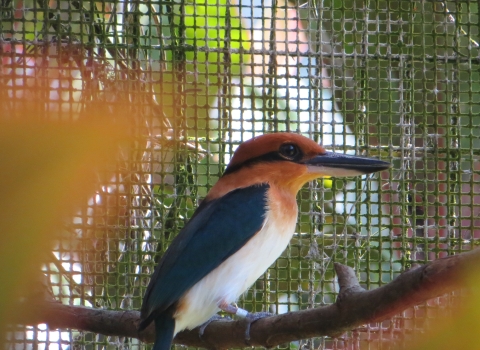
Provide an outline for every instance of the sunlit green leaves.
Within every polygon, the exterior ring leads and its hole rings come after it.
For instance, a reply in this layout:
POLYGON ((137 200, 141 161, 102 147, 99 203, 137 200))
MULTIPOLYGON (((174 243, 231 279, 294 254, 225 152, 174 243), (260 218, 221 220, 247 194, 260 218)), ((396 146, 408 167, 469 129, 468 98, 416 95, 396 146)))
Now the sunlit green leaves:
POLYGON ((208 71, 208 78, 216 80, 216 76, 220 69, 227 55, 231 63, 230 70, 231 74, 236 75, 240 73, 241 63, 249 60, 248 56, 243 55, 242 51, 250 49, 250 44, 247 31, 243 30, 238 9, 239 8, 228 5, 226 0, 202 0, 192 2, 185 6, 185 25, 186 43, 196 48, 196 52, 187 52, 187 60, 195 62, 200 72, 208 71))

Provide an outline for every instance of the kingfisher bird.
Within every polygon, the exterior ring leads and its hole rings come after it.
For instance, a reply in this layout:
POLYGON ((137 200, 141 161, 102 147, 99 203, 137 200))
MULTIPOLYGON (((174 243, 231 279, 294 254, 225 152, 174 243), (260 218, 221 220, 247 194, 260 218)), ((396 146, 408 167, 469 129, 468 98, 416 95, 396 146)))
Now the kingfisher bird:
POLYGON ((303 185, 309 181, 325 176, 340 177, 368 174, 388 169, 391 163, 375 159, 328 152, 317 143, 301 135, 292 133, 273 133, 258 136, 240 144, 222 176, 209 192, 190 220, 174 239, 156 267, 144 296, 138 330, 142 332, 153 320, 156 334, 154 350, 169 350, 174 336, 181 330, 194 328, 205 323, 220 310, 255 320, 251 314, 233 304, 275 261, 286 248, 294 233, 297 219, 296 195, 303 185))

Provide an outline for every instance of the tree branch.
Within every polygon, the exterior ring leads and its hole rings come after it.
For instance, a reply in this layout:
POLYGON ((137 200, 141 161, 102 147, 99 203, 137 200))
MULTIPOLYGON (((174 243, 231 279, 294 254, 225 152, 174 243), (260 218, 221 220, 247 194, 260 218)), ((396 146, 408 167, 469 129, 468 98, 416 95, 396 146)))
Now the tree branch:
MULTIPOLYGON (((270 347, 289 342, 312 337, 325 336, 338 336, 347 331, 364 324, 388 318, 404 310, 427 300, 468 285, 466 276, 472 266, 480 265, 480 248, 469 252, 437 260, 425 265, 413 268, 403 273, 390 283, 374 290, 366 291, 360 286, 352 268, 339 264, 335 264, 340 287, 339 296, 335 304, 312 309, 294 312, 261 319, 252 324, 249 344, 245 343, 245 325, 242 320, 236 321, 229 320, 212 322, 206 329, 202 339, 198 335, 198 329, 178 333, 173 342, 190 346, 220 349, 240 347, 247 345, 270 347)), ((140 315, 138 311, 114 311, 74 306, 64 305, 54 300, 53 296, 44 292, 42 297, 27 298, 24 306, 33 312, 21 323, 31 324, 46 323, 52 328, 71 328, 103 334, 138 338, 143 341, 152 342, 154 338, 154 329, 152 325, 139 334, 136 327, 140 315)))

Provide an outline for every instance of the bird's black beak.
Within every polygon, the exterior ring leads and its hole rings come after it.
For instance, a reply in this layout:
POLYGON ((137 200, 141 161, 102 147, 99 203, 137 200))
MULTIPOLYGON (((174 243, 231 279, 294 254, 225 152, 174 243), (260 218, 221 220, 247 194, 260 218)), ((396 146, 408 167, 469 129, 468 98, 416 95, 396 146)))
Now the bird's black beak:
POLYGON ((304 164, 308 166, 309 172, 321 174, 324 176, 340 177, 349 176, 357 176, 382 171, 390 168, 391 164, 387 162, 371 158, 361 157, 330 152, 326 152, 325 154, 318 155, 303 162, 304 164))

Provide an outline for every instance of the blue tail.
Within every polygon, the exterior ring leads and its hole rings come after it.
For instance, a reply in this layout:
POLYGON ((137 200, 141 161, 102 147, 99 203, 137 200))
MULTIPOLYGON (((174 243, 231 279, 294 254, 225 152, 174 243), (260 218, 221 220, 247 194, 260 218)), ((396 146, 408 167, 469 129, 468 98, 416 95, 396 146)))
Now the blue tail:
POLYGON ((155 324, 155 328, 156 336, 154 345, 153 350, 170 350, 174 334, 175 325, 175 321, 173 317, 168 313, 161 314, 154 320, 155 324))

